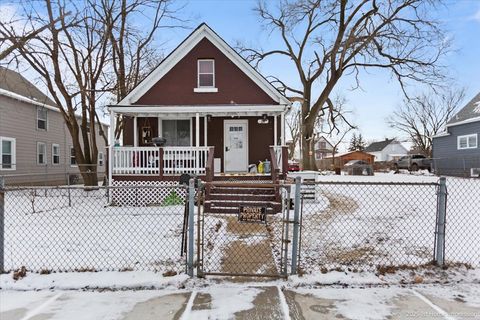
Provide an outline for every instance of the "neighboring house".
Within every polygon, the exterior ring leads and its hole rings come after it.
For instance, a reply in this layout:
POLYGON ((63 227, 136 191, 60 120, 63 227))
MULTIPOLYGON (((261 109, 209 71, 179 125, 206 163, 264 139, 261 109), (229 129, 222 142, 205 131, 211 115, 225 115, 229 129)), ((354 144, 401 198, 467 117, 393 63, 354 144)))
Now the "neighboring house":
POLYGON ((391 161, 399 159, 399 158, 408 154, 408 150, 398 141, 394 139, 386 139, 385 140, 372 143, 366 147, 365 151, 375 156, 374 161, 376 162, 391 161))
POLYGON ((475 97, 450 120, 446 125, 445 131, 433 137, 432 147, 433 159, 433 166, 436 174, 447 175, 470 176, 480 176, 480 145, 479 141, 480 131, 480 92, 475 97))
POLYGON ((319 136, 316 141, 315 144, 315 160, 319 160, 323 159, 328 156, 331 156, 333 152, 334 147, 333 146, 324 136, 319 136))
POLYGON ((268 160, 282 169, 288 159, 285 143, 285 113, 291 103, 207 25, 202 23, 136 87, 118 104, 109 106, 111 123, 120 115, 126 119, 121 146, 111 148, 112 181, 149 181, 178 180, 180 175, 185 173, 197 175, 204 179, 211 179, 214 171, 217 177, 227 174, 244 175, 249 171, 249 165, 268 160), (154 146, 155 137, 166 138, 165 144, 154 146))
POLYGON ((369 164, 374 164, 374 155, 363 151, 351 151, 353 152, 337 153, 333 156, 328 156, 321 160, 321 164, 319 168, 332 170, 333 169, 342 169, 346 163, 352 160, 361 160, 369 164))
MULTIPOLYGON (((61 114, 54 102, 20 74, 11 70, 0 67, 0 176, 6 177, 6 183, 17 184, 31 183, 36 184, 46 184, 67 183, 67 174, 79 174, 78 168, 75 160, 72 139, 61 114)), ((105 142, 96 131, 99 152, 98 167, 98 172, 105 172, 106 160, 105 142)), ((104 130, 108 133, 108 127, 104 125, 104 130)))

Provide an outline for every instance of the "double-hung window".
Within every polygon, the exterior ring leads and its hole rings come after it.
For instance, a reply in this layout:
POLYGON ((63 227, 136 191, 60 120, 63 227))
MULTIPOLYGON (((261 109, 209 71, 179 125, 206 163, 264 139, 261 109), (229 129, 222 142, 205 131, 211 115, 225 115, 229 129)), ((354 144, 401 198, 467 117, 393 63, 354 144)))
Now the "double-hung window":
POLYGON ((15 138, 1 137, 0 135, 0 170, 16 170, 16 142, 15 138))
POLYGON ((56 165, 60 164, 60 148, 59 144, 52 144, 52 164, 56 165))
POLYGON ((193 88, 195 92, 218 92, 218 90, 215 86, 215 61, 212 59, 199 59, 197 62, 197 88, 193 88))
POLYGON ((37 164, 42 165, 43 165, 47 164, 47 158, 46 143, 42 142, 37 142, 37 164))
POLYGON ((70 149, 70 166, 76 167, 77 165, 76 157, 75 154, 75 150, 73 146, 71 146, 70 149))
POLYGON ((457 149, 461 150, 462 149, 470 149, 477 148, 478 146, 478 135, 476 134, 472 134, 468 135, 458 136, 457 141, 457 149))
POLYGON ((47 115, 48 117, 47 110, 47 109, 43 107, 37 107, 37 129, 40 130, 47 130, 48 124, 47 115))

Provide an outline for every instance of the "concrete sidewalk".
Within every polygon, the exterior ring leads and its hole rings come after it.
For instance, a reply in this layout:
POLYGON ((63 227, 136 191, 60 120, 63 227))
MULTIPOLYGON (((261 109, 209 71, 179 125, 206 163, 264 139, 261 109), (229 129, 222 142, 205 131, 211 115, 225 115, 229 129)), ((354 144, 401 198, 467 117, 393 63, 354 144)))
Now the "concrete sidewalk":
POLYGON ((331 287, 286 289, 267 283, 257 285, 243 285, 231 283, 222 283, 193 290, 171 290, 115 291, 1 291, 0 296, 0 320, 81 319, 144 319, 326 319, 480 319, 480 307, 478 300, 480 289, 473 286, 443 287, 434 285, 408 288, 396 287, 374 288, 335 288, 331 287))

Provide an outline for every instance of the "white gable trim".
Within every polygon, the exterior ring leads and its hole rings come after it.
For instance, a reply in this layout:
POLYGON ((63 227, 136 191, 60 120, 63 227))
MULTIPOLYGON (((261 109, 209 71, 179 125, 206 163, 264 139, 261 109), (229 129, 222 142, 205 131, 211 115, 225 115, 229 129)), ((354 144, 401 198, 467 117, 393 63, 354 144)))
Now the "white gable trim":
POLYGON ((156 83, 166 74, 182 59, 204 38, 208 39, 211 42, 224 54, 267 94, 275 101, 280 104, 289 105, 290 101, 281 94, 261 75, 210 28, 206 24, 202 24, 183 42, 155 69, 142 81, 123 99, 117 104, 122 105, 129 105, 136 102, 156 83))

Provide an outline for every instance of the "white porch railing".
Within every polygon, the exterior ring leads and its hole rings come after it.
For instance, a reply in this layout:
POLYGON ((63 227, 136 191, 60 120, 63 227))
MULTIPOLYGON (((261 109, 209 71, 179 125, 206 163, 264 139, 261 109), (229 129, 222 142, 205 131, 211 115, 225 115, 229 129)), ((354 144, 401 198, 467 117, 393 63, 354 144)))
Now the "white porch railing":
POLYGON ((136 175, 140 174, 145 175, 159 175, 159 170, 158 161, 161 149, 153 147, 113 147, 113 168, 112 173, 119 175, 136 175))
POLYGON ((113 147, 113 164, 112 173, 116 175, 179 175, 185 173, 200 175, 205 175, 205 168, 208 157, 209 147, 117 147, 113 147))
POLYGON ((180 174, 187 173, 191 174, 204 175, 208 156, 209 147, 163 147, 163 170, 164 174, 180 174))

